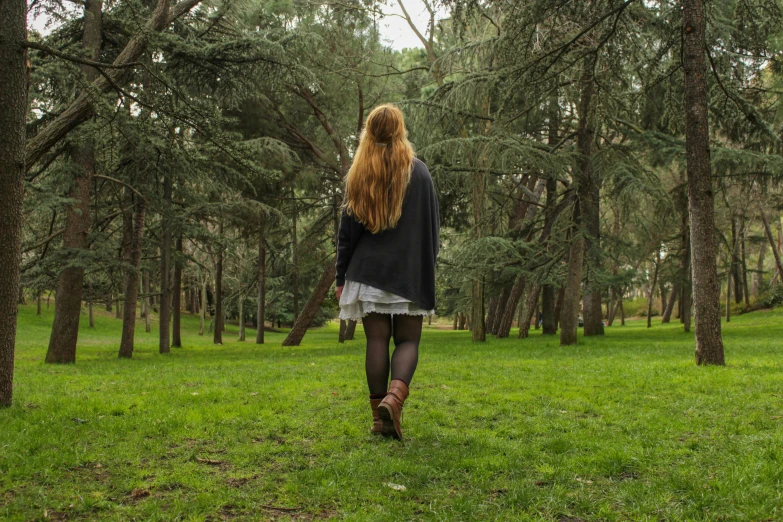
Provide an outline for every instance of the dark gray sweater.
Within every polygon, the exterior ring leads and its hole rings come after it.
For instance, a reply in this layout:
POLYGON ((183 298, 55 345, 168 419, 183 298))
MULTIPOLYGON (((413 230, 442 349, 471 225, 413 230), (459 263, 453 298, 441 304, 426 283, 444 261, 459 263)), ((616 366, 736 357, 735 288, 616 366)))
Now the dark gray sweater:
POLYGON ((415 158, 409 186, 403 201, 401 216, 395 228, 374 234, 366 230, 362 224, 352 216, 343 211, 339 228, 336 267, 336 286, 343 286, 346 279, 379 288, 410 300, 422 308, 429 310, 435 308, 435 264, 439 249, 439 208, 433 182, 426 165, 415 158))

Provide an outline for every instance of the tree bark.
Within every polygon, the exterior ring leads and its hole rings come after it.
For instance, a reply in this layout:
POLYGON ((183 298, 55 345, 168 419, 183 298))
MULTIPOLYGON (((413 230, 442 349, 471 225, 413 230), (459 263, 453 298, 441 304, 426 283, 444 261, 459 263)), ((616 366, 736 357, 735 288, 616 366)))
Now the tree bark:
POLYGON ((496 336, 499 338, 504 338, 509 336, 518 304, 524 293, 526 285, 526 278, 524 274, 520 274, 509 292, 500 320, 496 336))
MULTIPOLYGON (((60 275, 55 306, 55 315, 46 359, 46 363, 75 363, 82 299, 84 276, 84 267, 79 265, 84 261, 77 261, 77 265, 65 268, 60 275)), ((71 158, 77 167, 69 193, 74 202, 67 206, 65 229, 63 236, 63 249, 74 251, 76 257, 88 248, 87 237, 91 223, 90 216, 90 203, 95 165, 94 148, 90 140, 82 140, 77 144, 70 145, 71 158)), ((85 0, 84 5, 84 19, 82 41, 82 47, 91 59, 97 60, 100 54, 102 23, 102 2, 98 0, 85 0)), ((89 81, 94 81, 99 73, 93 68, 82 65, 80 70, 89 81)))
POLYGON ((132 358, 134 346, 136 319, 136 309, 138 297, 142 245, 145 217, 145 202, 140 197, 135 204, 135 212, 133 218, 133 231, 131 239, 129 263, 131 267, 125 278, 125 304, 123 314, 123 322, 119 358, 132 358))
POLYGON ((160 259, 160 301, 159 324, 160 328, 159 335, 159 353, 163 354, 170 353, 171 286, 170 274, 171 266, 171 220, 172 180, 170 175, 164 175, 163 190, 164 207, 161 216, 160 259))
MULTIPOLYGON (((580 233, 572 241, 569 251, 568 274, 563 296, 560 320, 560 346, 573 345, 577 343, 578 321, 580 302, 582 270, 584 251, 584 241, 580 233)), ((579 210, 577 205, 573 212, 578 215, 579 210)))
POLYGON ((524 310, 522 317, 522 321, 519 326, 519 331, 518 338, 527 338, 529 335, 529 331, 533 316, 535 313, 538 299, 541 287, 537 285, 531 289, 531 291, 525 301, 524 310))
POLYGON ((347 322, 345 334, 345 340, 354 340, 355 332, 357 324, 358 323, 354 320, 348 320, 347 322))
POLYGON ((239 298, 238 308, 239 316, 239 326, 238 341, 243 342, 246 340, 245 330, 244 311, 244 304, 245 296, 240 293, 239 298))
POLYGON ((281 345, 286 346, 298 346, 304 337, 308 328, 311 324, 321 304, 325 298, 335 279, 336 267, 332 261, 324 271, 311 296, 306 303, 300 315, 286 338, 281 345))
POLYGON ((256 344, 264 344, 265 299, 266 271, 265 229, 266 220, 263 215, 260 221, 258 243, 258 279, 257 312, 257 325, 256 344))
POLYGON ((652 313, 654 293, 657 282, 660 263, 660 257, 661 251, 659 246, 656 251, 656 259, 654 267, 654 271, 653 280, 650 286, 650 289, 648 297, 647 324, 647 328, 651 328, 652 324, 652 313))
POLYGON ((753 286, 753 293, 755 297, 758 297, 763 288, 764 284, 764 262, 765 254, 767 246, 765 243, 761 243, 759 252, 757 264, 757 271, 754 279, 753 286))
POLYGON ((714 209, 714 198, 711 173, 708 119, 708 101, 705 54, 706 44, 705 36, 706 22, 704 0, 683 0, 683 52, 686 149, 686 157, 689 197, 693 292, 697 320, 695 358, 697 364, 725 365, 720 319, 720 289, 717 275, 714 209))
POLYGON ((144 275, 144 290, 145 296, 144 300, 145 304, 145 332, 148 333, 151 331, 151 307, 150 286, 150 275, 148 270, 145 270, 144 275))
POLYGON ((745 232, 745 227, 744 214, 741 222, 740 243, 740 255, 742 283, 744 292, 743 295, 746 307, 750 306, 749 298, 750 296, 750 288, 748 285, 747 268, 745 232))
POLYGON ((680 289, 680 284, 677 280, 674 284, 663 312, 662 320, 662 324, 666 324, 670 323, 675 303, 679 297, 680 289))
POLYGON ((200 322, 199 335, 204 336, 205 322, 208 304, 207 297, 208 276, 205 274, 201 287, 201 301, 200 318, 200 322))
POLYGON ((562 312, 562 308, 565 297, 565 289, 566 288, 562 287, 558 289, 556 305, 555 306, 555 320, 556 318, 555 329, 557 330, 559 327, 559 319, 562 312))
POLYGON ((764 227, 766 236, 771 247, 772 252, 775 260, 777 270, 779 274, 783 274, 783 262, 781 261, 781 257, 775 242, 768 219, 765 212, 763 208, 760 209, 760 214, 764 227))
POLYGON ((499 296, 494 296, 490 298, 489 305, 486 322, 486 329, 488 333, 492 334, 496 334, 497 330, 496 328, 497 318, 496 314, 498 307, 499 296))
MULTIPOLYGON (((557 331, 557 319, 555 315, 556 302, 555 297, 555 287, 548 283, 543 285, 541 290, 542 310, 542 321, 543 335, 555 335, 557 331)), ((559 94, 556 88, 548 101, 548 145, 552 147, 556 146, 559 139, 558 133, 560 120, 559 113, 559 94)), ((551 177, 546 183, 547 194, 545 216, 545 228, 552 229, 556 218, 557 180, 551 177)), ((551 233, 545 243, 547 250, 551 250, 551 233)))
POLYGON ((584 336, 604 335, 602 307, 602 291, 597 274, 600 270, 601 261, 600 248, 600 175, 592 167, 592 152, 595 139, 594 105, 593 101, 595 88, 593 70, 595 58, 585 60, 584 68, 580 82, 581 90, 577 139, 577 147, 579 154, 579 171, 577 189, 580 205, 581 230, 586 233, 584 241, 585 250, 584 259, 584 336))
MULTIPOLYGON (((222 345, 222 335, 224 323, 222 300, 223 300, 223 291, 222 287, 224 254, 222 245, 219 245, 216 260, 215 287, 215 326, 213 334, 213 344, 222 345)), ((223 233, 223 223, 221 219, 219 227, 219 236, 222 237, 223 233)))
POLYGON ((295 192, 292 185, 291 192, 293 209, 292 216, 292 271, 293 293, 294 323, 298 319, 299 313, 299 267, 298 262, 297 219, 298 221, 296 198, 295 192))
POLYGON ((176 258, 174 261, 174 268, 172 296, 172 346, 178 348, 182 348, 181 335, 181 304, 182 282, 182 264, 183 254, 182 236, 178 235, 175 248, 176 252, 176 258))

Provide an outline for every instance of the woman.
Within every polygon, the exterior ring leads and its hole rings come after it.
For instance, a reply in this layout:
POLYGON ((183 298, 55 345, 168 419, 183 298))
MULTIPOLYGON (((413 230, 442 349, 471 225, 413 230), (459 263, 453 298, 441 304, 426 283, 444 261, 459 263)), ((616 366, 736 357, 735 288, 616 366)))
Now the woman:
POLYGON ((339 230, 336 267, 336 289, 341 319, 362 321, 367 340, 365 365, 373 418, 372 433, 402 439, 400 416, 418 360, 418 349, 424 316, 433 314, 435 305, 435 263, 439 248, 439 226, 438 203, 431 177, 425 164, 416 158, 405 127, 402 112, 394 105, 380 105, 369 114, 351 167, 346 177, 345 198, 339 230), (389 358, 389 343, 393 336, 395 347, 393 355, 389 358))

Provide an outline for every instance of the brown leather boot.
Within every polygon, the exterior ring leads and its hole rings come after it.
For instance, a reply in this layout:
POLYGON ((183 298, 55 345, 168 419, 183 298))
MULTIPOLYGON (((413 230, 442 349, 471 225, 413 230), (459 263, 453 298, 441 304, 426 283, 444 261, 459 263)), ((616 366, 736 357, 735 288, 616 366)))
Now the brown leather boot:
POLYGON ((370 405, 372 410, 373 422, 370 432, 375 435, 381 435, 383 427, 383 421, 379 418, 378 408, 383 399, 370 399, 370 405))
POLYGON ((381 402, 378 408, 378 413, 382 423, 382 435, 389 436, 402 441, 402 433, 400 424, 401 414, 404 403, 408 396, 409 390, 408 386, 401 380, 396 379, 391 381, 389 390, 387 395, 381 402))

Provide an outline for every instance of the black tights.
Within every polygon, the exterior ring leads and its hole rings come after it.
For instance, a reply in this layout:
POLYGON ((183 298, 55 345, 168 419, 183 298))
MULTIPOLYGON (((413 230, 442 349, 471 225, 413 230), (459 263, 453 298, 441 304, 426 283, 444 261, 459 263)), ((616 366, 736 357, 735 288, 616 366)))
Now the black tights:
POLYGON ((362 319, 367 341, 365 366, 370 395, 375 396, 384 396, 388 391, 390 369, 392 380, 398 379, 409 385, 415 371, 418 361, 418 347, 420 340, 422 328, 422 316, 397 315, 370 313, 362 319), (389 354, 389 342, 393 335, 395 348, 390 361, 389 354))

